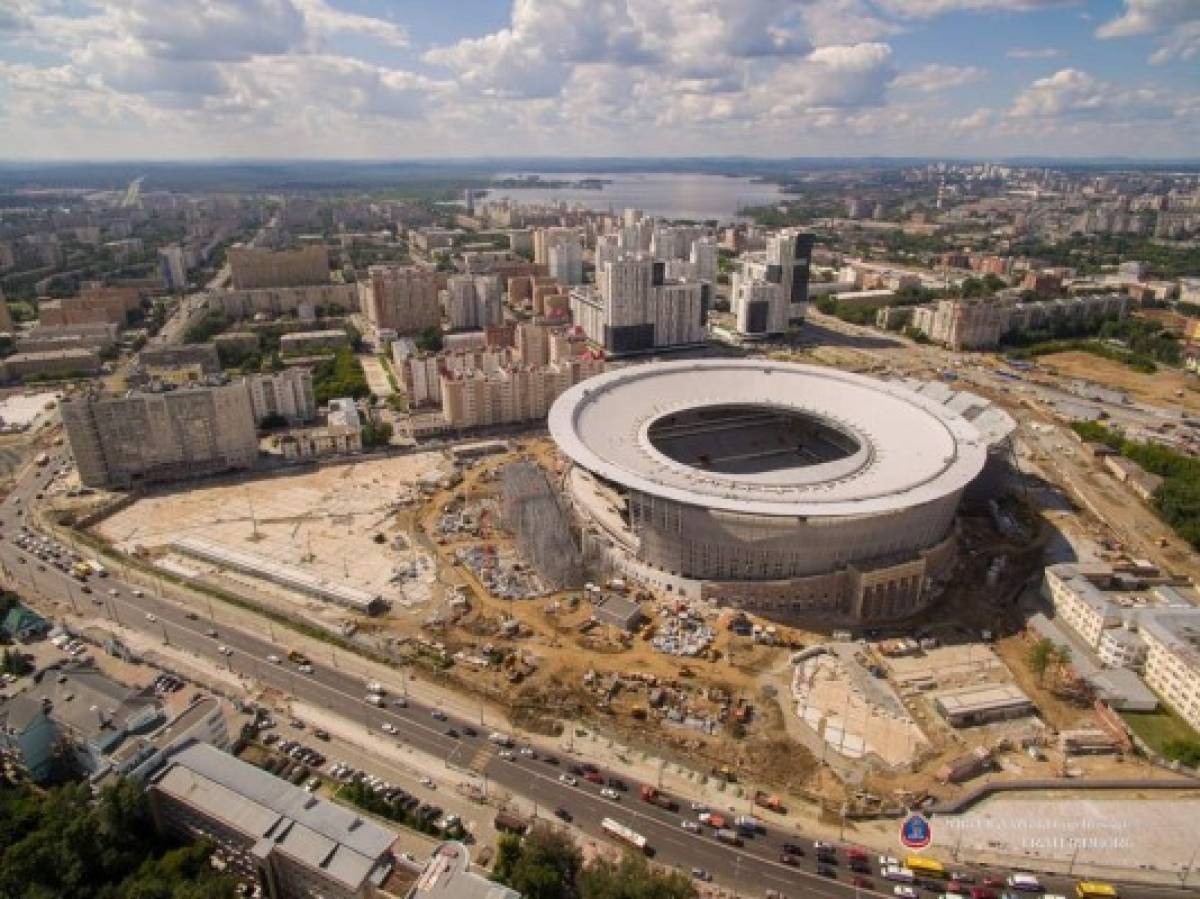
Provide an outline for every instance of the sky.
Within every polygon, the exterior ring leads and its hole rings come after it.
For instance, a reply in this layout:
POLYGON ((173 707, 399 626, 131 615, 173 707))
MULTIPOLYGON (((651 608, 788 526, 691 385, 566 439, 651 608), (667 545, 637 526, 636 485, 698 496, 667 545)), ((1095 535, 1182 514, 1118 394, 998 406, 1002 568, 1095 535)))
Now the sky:
POLYGON ((427 158, 498 156, 941 156, 995 158, 1018 156, 1200 158, 1200 0, 0 0, 0 159, 427 158))

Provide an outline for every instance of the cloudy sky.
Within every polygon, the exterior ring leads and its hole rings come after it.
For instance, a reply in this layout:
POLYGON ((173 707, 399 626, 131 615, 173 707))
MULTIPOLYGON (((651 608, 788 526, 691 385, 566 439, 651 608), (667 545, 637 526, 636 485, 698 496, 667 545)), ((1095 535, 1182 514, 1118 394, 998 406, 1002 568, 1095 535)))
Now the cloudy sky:
POLYGON ((380 158, 518 155, 1054 155, 1200 156, 1200 0, 0 0, 0 158, 128 158, 295 157, 380 158))

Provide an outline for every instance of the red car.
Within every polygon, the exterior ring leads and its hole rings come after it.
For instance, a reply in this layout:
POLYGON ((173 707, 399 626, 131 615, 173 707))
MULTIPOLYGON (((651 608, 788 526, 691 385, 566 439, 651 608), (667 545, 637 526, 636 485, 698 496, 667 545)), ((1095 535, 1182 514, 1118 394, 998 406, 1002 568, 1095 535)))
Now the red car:
POLYGON ((602 775, 595 771, 589 771, 584 774, 584 779, 592 783, 603 785, 604 779, 602 775))
POLYGON ((989 889, 982 887, 972 887, 969 892, 971 899, 996 899, 996 894, 994 890, 989 889))
POLYGON ((946 883, 946 892, 962 894, 967 893, 967 887, 960 881, 952 879, 946 883))
POLYGON ((1003 877, 992 876, 988 876, 983 878, 982 882, 985 887, 1002 887, 1005 885, 1003 877))
POLYGON ((873 882, 869 878, 861 876, 852 877, 852 884, 856 887, 866 889, 873 889, 873 882))

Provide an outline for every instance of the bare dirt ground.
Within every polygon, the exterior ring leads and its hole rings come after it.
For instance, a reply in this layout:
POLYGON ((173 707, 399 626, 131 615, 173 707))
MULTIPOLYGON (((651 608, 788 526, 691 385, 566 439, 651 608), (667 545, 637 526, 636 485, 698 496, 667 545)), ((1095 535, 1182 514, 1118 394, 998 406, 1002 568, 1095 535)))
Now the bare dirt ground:
POLYGON ((1084 352, 1066 352, 1039 357, 1039 364, 1052 366, 1061 377, 1083 379, 1127 392, 1133 399, 1150 404, 1182 407, 1193 412, 1200 412, 1200 380, 1181 371, 1163 368, 1153 374, 1141 374, 1120 363, 1084 352), (1182 390, 1182 398, 1175 394, 1182 390))

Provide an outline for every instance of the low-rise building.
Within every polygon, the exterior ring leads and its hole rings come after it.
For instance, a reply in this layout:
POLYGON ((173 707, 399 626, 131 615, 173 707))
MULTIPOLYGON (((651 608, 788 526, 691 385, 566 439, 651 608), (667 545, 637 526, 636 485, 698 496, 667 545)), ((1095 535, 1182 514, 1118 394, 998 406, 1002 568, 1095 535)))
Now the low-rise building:
POLYGON ((282 354, 305 354, 315 350, 338 349, 349 346, 349 336, 345 330, 337 329, 296 332, 282 335, 280 339, 280 349, 282 354))
POLYGON ((521 899, 520 893, 498 884, 481 873, 472 872, 468 848, 460 842, 446 842, 436 848, 406 899, 521 899))
POLYGON ((972 726, 995 721, 1027 716, 1035 711, 1034 703, 1015 685, 995 684, 982 684, 944 691, 936 696, 935 703, 940 714, 954 727, 972 726))
POLYGON ((99 356, 94 350, 82 348, 67 349, 39 352, 27 352, 17 353, 0 361, 0 380, 17 380, 33 376, 42 377, 81 377, 93 375, 101 370, 101 362, 99 356))
POLYGON ((360 453, 363 449, 361 428, 332 425, 331 426, 291 430, 279 437, 279 447, 284 458, 290 460, 299 460, 360 453))
POLYGON ((271 774, 204 743, 196 743, 171 755, 149 784, 148 794, 155 823, 161 832, 188 839, 209 839, 238 874, 256 880, 270 899, 373 899, 397 862, 392 849, 398 835, 355 812, 318 797, 271 774))

